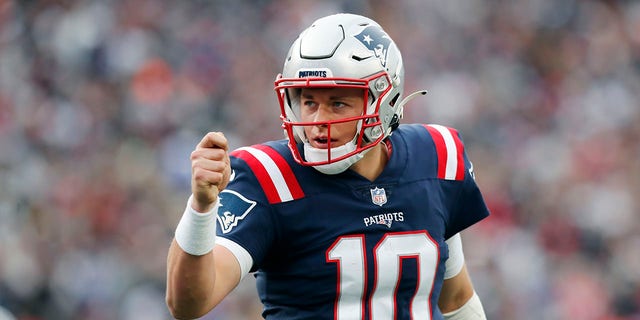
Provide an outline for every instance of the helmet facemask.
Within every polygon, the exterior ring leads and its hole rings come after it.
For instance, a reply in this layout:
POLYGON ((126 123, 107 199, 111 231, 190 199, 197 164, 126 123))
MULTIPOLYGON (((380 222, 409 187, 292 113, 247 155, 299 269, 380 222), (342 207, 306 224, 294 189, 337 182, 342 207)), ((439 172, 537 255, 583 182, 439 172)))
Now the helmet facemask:
POLYGON ((377 144, 389 134, 384 129, 380 114, 381 98, 389 94, 392 88, 391 83, 386 73, 380 73, 364 79, 332 78, 283 78, 279 75, 275 82, 281 109, 281 117, 285 134, 289 140, 289 146, 297 162, 301 164, 314 167, 324 173, 333 174, 341 172, 360 159, 369 149, 377 144), (361 115, 327 121, 311 122, 303 122, 300 113, 300 93, 303 88, 353 88, 362 89, 364 106, 361 115), (356 127, 356 132, 352 140, 342 145, 333 146, 331 141, 332 129, 336 124, 353 122, 356 127), (305 128, 313 126, 320 126, 325 127, 328 136, 327 149, 312 148, 305 133, 305 128), (304 143, 304 158, 297 146, 299 142, 304 143))

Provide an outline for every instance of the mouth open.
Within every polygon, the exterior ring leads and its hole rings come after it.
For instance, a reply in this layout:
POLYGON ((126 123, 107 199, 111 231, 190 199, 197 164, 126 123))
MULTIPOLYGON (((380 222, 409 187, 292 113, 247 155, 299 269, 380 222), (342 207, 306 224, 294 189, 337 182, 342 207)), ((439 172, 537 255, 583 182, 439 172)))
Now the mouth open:
POLYGON ((316 137, 311 140, 312 144, 313 147, 321 149, 327 149, 331 146, 335 146, 337 140, 333 139, 329 140, 328 137, 324 136, 318 136, 320 137, 316 137))

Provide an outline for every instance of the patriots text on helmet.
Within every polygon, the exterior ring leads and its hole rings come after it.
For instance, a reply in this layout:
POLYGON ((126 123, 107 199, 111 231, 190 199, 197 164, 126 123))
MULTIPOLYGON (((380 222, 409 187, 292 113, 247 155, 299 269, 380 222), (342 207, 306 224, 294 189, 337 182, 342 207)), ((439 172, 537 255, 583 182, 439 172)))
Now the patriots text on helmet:
POLYGON ((300 70, 298 73, 298 78, 313 77, 321 77, 326 78, 327 76, 327 71, 325 70, 300 70))

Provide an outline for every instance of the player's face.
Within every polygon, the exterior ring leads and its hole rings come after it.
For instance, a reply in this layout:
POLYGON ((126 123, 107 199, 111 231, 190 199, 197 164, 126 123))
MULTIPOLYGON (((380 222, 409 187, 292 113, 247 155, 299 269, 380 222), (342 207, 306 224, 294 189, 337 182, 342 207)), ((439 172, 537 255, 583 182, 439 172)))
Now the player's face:
POLYGON ((364 110, 364 104, 363 89, 353 88, 304 88, 301 92, 300 114, 302 122, 320 122, 324 124, 304 127, 305 133, 312 147, 323 149, 338 147, 352 140, 356 134, 358 120, 330 124, 330 134, 329 127, 326 122, 361 116, 364 110))

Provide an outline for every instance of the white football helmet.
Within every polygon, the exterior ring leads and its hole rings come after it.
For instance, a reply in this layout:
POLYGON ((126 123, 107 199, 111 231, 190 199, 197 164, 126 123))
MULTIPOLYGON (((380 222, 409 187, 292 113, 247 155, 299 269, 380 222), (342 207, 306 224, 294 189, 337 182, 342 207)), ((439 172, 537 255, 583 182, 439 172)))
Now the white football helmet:
POLYGON ((335 174, 342 172, 364 156, 367 151, 392 133, 398 125, 403 113, 403 106, 406 101, 401 101, 404 83, 404 69, 401 54, 395 43, 375 21, 362 16, 351 14, 335 14, 317 20, 299 35, 291 47, 286 58, 282 73, 277 76, 275 86, 281 109, 281 117, 286 136, 289 140, 289 146, 296 161, 301 164, 311 166, 324 173, 335 174), (299 101, 300 89, 304 87, 338 87, 363 88, 365 105, 362 116, 324 122, 301 122, 299 101), (329 144, 328 149, 312 148, 304 132, 304 126, 326 126, 330 136, 332 124, 347 122, 358 120, 358 130, 352 141, 343 146, 333 147, 329 144), (304 143, 304 157, 302 157, 297 146, 300 142, 304 143))

